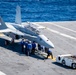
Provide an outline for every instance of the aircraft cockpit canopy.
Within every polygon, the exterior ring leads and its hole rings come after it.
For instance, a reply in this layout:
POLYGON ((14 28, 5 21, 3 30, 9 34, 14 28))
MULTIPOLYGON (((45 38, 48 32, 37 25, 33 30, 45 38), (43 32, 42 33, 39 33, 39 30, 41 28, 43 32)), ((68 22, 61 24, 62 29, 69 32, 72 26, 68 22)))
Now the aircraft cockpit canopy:
POLYGON ((29 24, 27 28, 31 31, 37 34, 40 34, 40 30, 39 30, 38 26, 37 26, 33 24, 29 24))

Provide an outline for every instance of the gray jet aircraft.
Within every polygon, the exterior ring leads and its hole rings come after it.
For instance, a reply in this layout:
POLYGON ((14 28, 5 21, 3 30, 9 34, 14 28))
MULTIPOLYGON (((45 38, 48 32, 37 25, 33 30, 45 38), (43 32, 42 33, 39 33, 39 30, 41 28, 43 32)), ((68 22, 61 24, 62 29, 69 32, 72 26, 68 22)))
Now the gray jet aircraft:
POLYGON ((15 23, 5 22, 3 21, 1 17, 0 18, 0 33, 4 33, 8 35, 11 33, 13 33, 15 36, 14 40, 15 39, 17 34, 18 37, 22 36, 22 37, 31 41, 34 41, 41 45, 42 45, 48 48, 54 48, 54 46, 52 42, 45 36, 43 34, 42 35, 40 30, 44 29, 46 27, 40 26, 40 25, 29 22, 30 23, 26 22, 21 22, 21 11, 20 6, 17 6, 16 10, 16 14, 15 23))

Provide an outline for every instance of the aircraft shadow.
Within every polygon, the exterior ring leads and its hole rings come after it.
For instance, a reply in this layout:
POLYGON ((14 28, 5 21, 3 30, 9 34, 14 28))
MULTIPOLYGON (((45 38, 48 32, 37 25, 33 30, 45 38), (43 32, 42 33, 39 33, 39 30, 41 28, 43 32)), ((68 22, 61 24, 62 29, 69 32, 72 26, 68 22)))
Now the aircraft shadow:
POLYGON ((12 51, 17 52, 21 54, 24 54, 21 52, 21 48, 19 44, 18 43, 10 44, 6 46, 5 44, 5 40, 1 38, 0 39, 0 46, 12 51))
POLYGON ((43 60, 44 60, 44 57, 42 57, 38 55, 34 54, 36 55, 29 55, 32 57, 37 59, 38 61, 38 59, 43 60))
MULTIPOLYGON (((21 51, 21 45, 17 43, 7 45, 6 47, 5 43, 5 39, 0 38, 0 46, 9 50, 14 51, 12 52, 17 52, 18 55, 23 56, 28 56, 26 54, 21 51)), ((37 59, 45 60, 43 59, 45 58, 37 54, 33 55, 31 55, 29 56, 37 59)))
POLYGON ((52 63, 63 68, 68 69, 72 69, 72 68, 65 65, 59 64, 61 63, 53 62, 52 63))

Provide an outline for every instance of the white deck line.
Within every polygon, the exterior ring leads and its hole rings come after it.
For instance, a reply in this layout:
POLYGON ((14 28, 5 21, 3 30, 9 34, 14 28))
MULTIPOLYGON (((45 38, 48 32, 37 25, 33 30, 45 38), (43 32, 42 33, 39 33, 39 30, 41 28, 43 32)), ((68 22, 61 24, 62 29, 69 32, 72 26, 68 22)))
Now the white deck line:
POLYGON ((73 30, 62 26, 56 25, 58 24, 51 23, 50 24, 58 27, 64 29, 68 30, 72 32, 76 33, 76 31, 73 30))
POLYGON ((7 75, 1 71, 0 70, 0 75, 7 75))
MULTIPOLYGON (((60 35, 65 37, 76 41, 76 38, 72 36, 65 34, 55 30, 49 28, 45 26, 43 26, 43 27, 52 32, 60 35)), ((71 31, 76 33, 76 31, 72 30, 68 28, 63 27, 56 24, 50 23, 58 27, 71 31)), ((41 26, 40 24, 39 26, 41 26)))
POLYGON ((72 36, 65 34, 55 30, 53 30, 49 28, 47 28, 48 30, 52 32, 60 35, 65 37, 76 41, 76 38, 72 36))

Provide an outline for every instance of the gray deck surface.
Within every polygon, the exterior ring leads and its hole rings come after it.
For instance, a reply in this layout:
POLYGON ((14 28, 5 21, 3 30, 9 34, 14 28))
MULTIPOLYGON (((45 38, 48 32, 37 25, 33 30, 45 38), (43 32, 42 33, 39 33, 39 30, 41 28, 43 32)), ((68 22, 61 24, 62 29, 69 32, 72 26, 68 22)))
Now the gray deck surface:
MULTIPOLYGON (((44 57, 43 57, 39 55, 26 56, 26 55, 21 52, 21 48, 19 44, 17 44, 6 46, 4 44, 4 39, 0 38, 0 71, 4 72, 7 75, 76 75, 76 70, 74 70, 68 67, 64 66, 61 65, 56 63, 54 60, 50 59, 45 59, 44 61, 44 57)), ((47 28, 43 31, 44 35, 45 35, 54 43, 55 47, 54 49, 51 49, 55 58, 57 55, 70 53, 75 55, 76 53, 76 21, 66 22, 67 21, 63 22, 41 22, 37 23, 39 24, 46 27, 47 28)))

